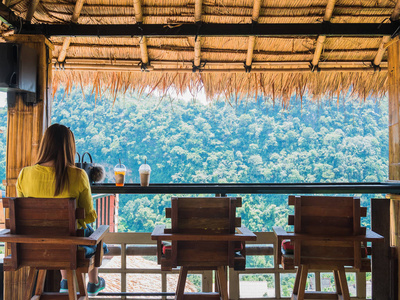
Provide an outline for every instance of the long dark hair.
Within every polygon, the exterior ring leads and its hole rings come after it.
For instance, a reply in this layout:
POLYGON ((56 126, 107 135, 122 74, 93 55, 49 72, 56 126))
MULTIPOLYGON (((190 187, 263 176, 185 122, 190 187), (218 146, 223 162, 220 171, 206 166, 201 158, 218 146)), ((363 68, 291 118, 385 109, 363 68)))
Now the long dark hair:
POLYGON ((75 154, 76 152, 74 135, 70 129, 63 125, 59 124, 53 124, 46 130, 40 144, 37 164, 45 163, 50 161, 54 161, 55 173, 55 196, 59 195, 66 187, 67 189, 69 184, 68 177, 68 167, 75 167, 75 154))

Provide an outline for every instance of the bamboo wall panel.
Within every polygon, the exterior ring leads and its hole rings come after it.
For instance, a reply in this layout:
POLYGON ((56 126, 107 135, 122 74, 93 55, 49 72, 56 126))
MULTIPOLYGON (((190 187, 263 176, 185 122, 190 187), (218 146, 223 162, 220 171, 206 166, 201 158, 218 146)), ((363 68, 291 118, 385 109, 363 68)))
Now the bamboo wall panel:
MULTIPOLYGON (((45 128, 49 126, 50 110, 50 102, 51 66, 51 60, 52 46, 44 36, 29 36, 23 35, 18 37, 12 36, 7 39, 8 42, 19 43, 23 43, 34 49, 38 52, 37 89, 38 104, 26 104, 20 94, 16 94, 15 104, 8 106, 7 137, 6 178, 6 196, 11 197, 16 197, 16 181, 20 171, 24 167, 36 163, 39 144, 45 128)), ((15 272, 5 272, 4 277, 4 299, 22 300, 28 276, 28 268, 24 268, 15 272)), ((8 218, 8 211, 6 215, 8 218)))
MULTIPOLYGON (((389 89, 389 180, 400 180, 400 132, 399 127, 400 77, 400 44, 398 36, 388 48, 388 67, 389 89)), ((391 195, 390 215, 391 221, 391 245, 397 248, 398 256, 400 252, 400 195, 391 195)), ((400 284, 400 277, 398 273, 398 287, 400 284)), ((398 269, 400 271, 400 263, 398 269)), ((400 291, 398 296, 400 297, 400 291)))

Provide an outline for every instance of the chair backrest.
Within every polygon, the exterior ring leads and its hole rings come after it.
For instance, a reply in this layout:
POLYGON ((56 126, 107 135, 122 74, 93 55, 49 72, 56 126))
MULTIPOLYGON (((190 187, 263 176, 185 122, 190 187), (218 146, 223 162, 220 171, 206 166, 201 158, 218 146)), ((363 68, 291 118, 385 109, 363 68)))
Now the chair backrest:
POLYGON ((84 209, 76 209, 76 203, 75 199, 63 198, 9 198, 3 199, 5 207, 9 207, 9 217, 6 221, 6 228, 10 229, 11 234, 21 235, 23 237, 51 237, 55 239, 55 244, 27 243, 9 243, 11 248, 11 256, 4 258, 4 270, 15 270, 22 266, 26 266, 49 269, 76 269, 77 265, 77 246, 63 243, 57 243, 57 237, 74 236, 83 236, 83 230, 77 230, 77 219, 84 219, 84 209))
POLYGON ((294 225, 294 232, 297 234, 304 234, 305 238, 295 242, 295 247, 294 251, 295 257, 295 265, 303 264, 332 265, 341 265, 354 266, 360 269, 361 263, 361 241, 356 241, 351 239, 339 241, 333 239, 336 237, 341 237, 361 235, 365 235, 366 228, 360 226, 360 217, 366 217, 366 208, 360 207, 360 199, 355 197, 298 196, 289 196, 289 205, 294 205, 294 216, 289 216, 289 225, 294 225), (317 236, 321 239, 311 239, 306 237, 317 236))
POLYGON ((236 207, 241 207, 241 198, 218 197, 208 198, 179 198, 173 197, 171 200, 171 208, 166 208, 166 216, 171 218, 171 233, 191 235, 193 239, 186 241, 172 242, 172 259, 179 266, 204 267, 226 265, 233 265, 235 253, 235 242, 219 241, 217 237, 214 241, 201 241, 202 235, 212 235, 235 234, 235 227, 241 226, 241 219, 236 217, 236 207))

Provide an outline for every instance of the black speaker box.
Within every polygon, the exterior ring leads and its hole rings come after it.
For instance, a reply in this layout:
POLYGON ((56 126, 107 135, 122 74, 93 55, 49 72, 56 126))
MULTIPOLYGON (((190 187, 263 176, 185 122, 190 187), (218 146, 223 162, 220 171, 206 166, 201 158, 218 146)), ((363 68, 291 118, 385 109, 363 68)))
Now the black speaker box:
POLYGON ((0 91, 11 92, 27 92, 36 93, 37 77, 38 54, 35 49, 34 49, 22 44, 0 43, 0 91))

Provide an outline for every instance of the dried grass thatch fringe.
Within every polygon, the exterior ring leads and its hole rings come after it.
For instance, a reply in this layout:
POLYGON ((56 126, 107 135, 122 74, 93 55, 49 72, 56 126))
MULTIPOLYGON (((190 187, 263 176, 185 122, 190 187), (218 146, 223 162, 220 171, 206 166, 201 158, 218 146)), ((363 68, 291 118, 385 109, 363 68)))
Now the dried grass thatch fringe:
POLYGON ((255 96, 261 95, 265 98, 271 98, 273 103, 280 99, 285 107, 290 105, 292 97, 298 96, 301 102, 306 93, 315 101, 323 97, 330 97, 342 93, 346 94, 350 91, 349 97, 363 99, 369 97, 382 98, 387 92, 387 72, 381 72, 369 73, 365 72, 341 73, 259 73, 248 74, 244 73, 192 73, 151 73, 121 72, 107 73, 99 71, 84 71, 76 72, 67 70, 63 71, 55 70, 53 81, 53 94, 63 84, 65 94, 69 94, 74 85, 80 85, 82 90, 87 86, 92 86, 91 94, 95 94, 95 100, 107 91, 116 99, 119 94, 123 94, 129 91, 135 91, 140 94, 147 92, 150 96, 155 90, 164 95, 174 90, 178 94, 189 92, 193 95, 197 95, 202 89, 208 99, 220 99, 222 95, 227 102, 247 101, 255 96))

